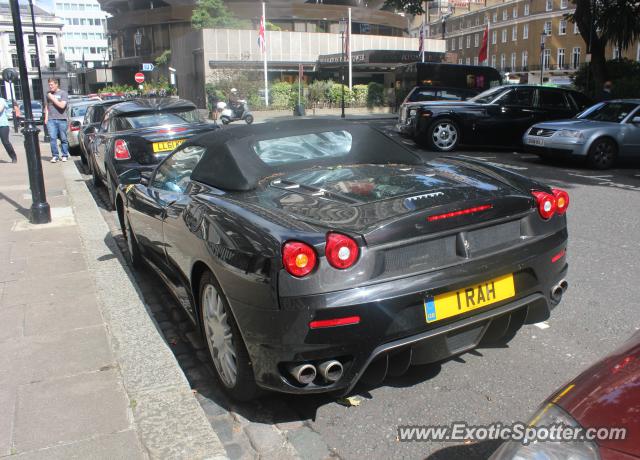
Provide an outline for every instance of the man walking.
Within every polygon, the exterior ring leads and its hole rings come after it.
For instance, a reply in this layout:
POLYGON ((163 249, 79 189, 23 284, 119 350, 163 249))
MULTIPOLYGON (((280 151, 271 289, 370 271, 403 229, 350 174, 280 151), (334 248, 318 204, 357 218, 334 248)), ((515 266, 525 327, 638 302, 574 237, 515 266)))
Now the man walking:
POLYGON ((68 104, 68 94, 59 88, 58 80, 51 78, 48 81, 49 91, 47 94, 45 117, 44 121, 47 127, 51 141, 51 150, 52 156, 51 163, 56 163, 60 159, 57 142, 59 137, 61 143, 62 157, 63 162, 67 161, 69 153, 68 149, 66 113, 68 104))
POLYGON ((17 163, 17 157, 13 147, 9 139, 9 133, 10 131, 8 118, 7 113, 9 109, 7 103, 5 99, 0 97, 0 140, 11 159, 13 163, 17 163))

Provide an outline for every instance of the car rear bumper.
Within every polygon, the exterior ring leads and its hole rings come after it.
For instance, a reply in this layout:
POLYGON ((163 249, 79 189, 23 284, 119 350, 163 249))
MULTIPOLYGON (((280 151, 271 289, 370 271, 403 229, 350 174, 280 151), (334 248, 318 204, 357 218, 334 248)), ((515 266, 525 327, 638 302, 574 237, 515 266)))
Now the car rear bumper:
POLYGON ((347 392, 361 380, 371 383, 381 381, 388 374, 399 375, 412 364, 424 364, 442 360, 476 347, 484 340, 497 340, 513 333, 524 323, 545 321, 560 300, 550 293, 567 275, 566 255, 551 263, 552 258, 566 249, 567 231, 563 229, 534 243, 501 253, 498 257, 485 258, 457 266, 364 287, 319 295, 280 298, 280 310, 266 310, 229 299, 249 352, 258 385, 271 390, 289 393, 347 392), (425 297, 430 295, 459 290, 509 273, 513 273, 516 294, 509 299, 444 320, 427 323, 425 316, 425 297), (337 382, 329 383, 318 377, 309 385, 300 385, 287 370, 300 363, 316 365, 335 359, 341 362, 345 371, 337 382), (359 324, 310 330, 309 322, 317 320, 351 317, 360 316, 359 324))

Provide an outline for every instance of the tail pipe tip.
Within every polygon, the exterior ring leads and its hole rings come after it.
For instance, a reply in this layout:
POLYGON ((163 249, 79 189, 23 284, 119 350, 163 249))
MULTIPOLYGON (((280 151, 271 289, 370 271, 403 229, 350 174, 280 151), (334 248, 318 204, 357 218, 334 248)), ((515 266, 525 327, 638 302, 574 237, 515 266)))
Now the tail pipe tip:
POLYGON ((318 367, 318 370, 321 376, 328 382, 335 382, 339 380, 342 376, 343 372, 343 366, 339 361, 335 360, 330 360, 320 364, 318 367))
POLYGON ((311 364, 306 363, 306 364, 293 365, 288 368, 289 372, 294 379, 299 383, 303 385, 307 385, 315 380, 317 373, 315 366, 311 364))
POLYGON ((568 282, 564 279, 563 279, 551 289, 551 297, 555 302, 559 302, 561 299, 564 293, 568 288, 568 282))

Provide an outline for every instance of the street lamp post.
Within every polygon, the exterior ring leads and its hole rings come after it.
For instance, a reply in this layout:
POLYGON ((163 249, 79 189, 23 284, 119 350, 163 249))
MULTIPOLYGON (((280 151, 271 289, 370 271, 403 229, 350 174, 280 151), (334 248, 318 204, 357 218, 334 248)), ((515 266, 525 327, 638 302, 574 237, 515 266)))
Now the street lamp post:
MULTIPOLYGON (((46 103, 44 87, 44 83, 42 77, 38 40, 36 31, 36 27, 32 0, 29 0, 30 12, 32 21, 32 25, 35 44, 36 61, 39 79, 40 81, 40 88, 42 96, 42 102, 43 112, 42 116, 44 117, 44 110, 46 110, 46 103)), ((44 142, 50 142, 50 138, 47 127, 43 120, 44 142)))
POLYGON ((339 22, 339 30, 340 30, 342 46, 340 70, 341 82, 341 118, 345 118, 345 96, 344 92, 345 82, 344 68, 345 60, 345 42, 344 37, 346 29, 346 20, 342 17, 339 22))
POLYGON ((540 74, 541 72, 540 79, 540 85, 543 85, 544 60, 545 41, 546 37, 546 33, 543 29, 543 32, 541 33, 540 50, 540 74))
POLYGON ((135 34, 134 35, 134 40, 136 51, 136 56, 140 56, 140 51, 142 36, 142 34, 139 29, 137 29, 135 34))
POLYGON ((23 89, 23 99, 25 115, 24 142, 27 160, 32 201, 30 213, 30 222, 34 224, 43 224, 51 221, 51 214, 49 205, 46 200, 46 196, 38 138, 39 131, 34 123, 31 105, 31 97, 28 90, 29 86, 27 69, 24 57, 25 52, 19 2, 15 0, 9 0, 12 15, 18 60, 21 85, 23 89))
POLYGON ((106 88, 107 84, 107 78, 108 80, 107 73, 107 67, 108 63, 107 59, 108 51, 106 48, 102 50, 103 61, 104 69, 104 85, 106 88))

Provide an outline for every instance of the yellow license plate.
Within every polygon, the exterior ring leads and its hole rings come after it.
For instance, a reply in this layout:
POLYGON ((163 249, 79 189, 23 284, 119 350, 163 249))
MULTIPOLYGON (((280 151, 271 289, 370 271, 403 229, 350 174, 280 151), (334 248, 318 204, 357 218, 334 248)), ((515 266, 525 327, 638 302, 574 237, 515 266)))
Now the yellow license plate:
POLYGON ((490 305, 515 296, 515 290, 513 277, 512 273, 498 278, 483 282, 477 284, 469 287, 433 296, 426 297, 424 302, 425 314, 427 323, 431 323, 462 314, 490 305))
POLYGON ((186 139, 180 139, 178 140, 173 140, 169 141, 157 142, 153 143, 153 149, 154 153, 169 151, 173 150, 183 143, 186 139))

